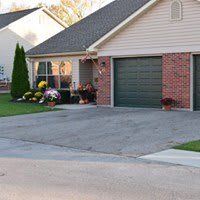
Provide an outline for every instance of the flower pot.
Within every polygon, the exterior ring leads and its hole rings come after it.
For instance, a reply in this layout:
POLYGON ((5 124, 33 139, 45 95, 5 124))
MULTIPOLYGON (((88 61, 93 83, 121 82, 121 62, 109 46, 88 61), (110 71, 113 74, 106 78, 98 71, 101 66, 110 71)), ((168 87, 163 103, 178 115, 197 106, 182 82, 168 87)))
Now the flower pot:
POLYGON ((52 108, 54 108, 56 104, 56 102, 48 102, 48 106, 52 108))
POLYGON ((165 111, 171 111, 172 107, 171 105, 164 105, 163 107, 165 111))

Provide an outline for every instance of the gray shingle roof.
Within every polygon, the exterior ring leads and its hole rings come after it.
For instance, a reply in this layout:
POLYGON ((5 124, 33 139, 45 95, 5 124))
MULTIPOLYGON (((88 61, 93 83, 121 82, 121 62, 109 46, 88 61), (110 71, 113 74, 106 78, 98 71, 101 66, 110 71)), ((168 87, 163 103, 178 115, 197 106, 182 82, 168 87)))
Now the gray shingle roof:
POLYGON ((95 42, 106 34, 122 22, 131 15, 148 2, 151 0, 116 0, 111 3, 75 24, 54 36, 43 43, 32 49, 27 52, 27 55, 31 55, 54 54, 76 52, 80 52, 84 51, 95 42))
POLYGON ((34 9, 30 9, 21 11, 13 12, 2 14, 0 14, 0 29, 4 28, 5 27, 19 19, 37 10, 38 9, 40 8, 32 8, 34 9))

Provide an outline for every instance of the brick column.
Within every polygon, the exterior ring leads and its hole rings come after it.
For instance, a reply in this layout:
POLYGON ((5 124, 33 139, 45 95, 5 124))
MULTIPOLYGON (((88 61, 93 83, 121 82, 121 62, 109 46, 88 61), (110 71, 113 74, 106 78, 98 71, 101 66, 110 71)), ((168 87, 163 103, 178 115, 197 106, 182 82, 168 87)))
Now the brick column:
POLYGON ((169 54, 164 54, 163 57, 163 97, 169 97, 175 99, 177 103, 176 107, 178 108, 182 108, 189 109, 190 107, 190 53, 171 53, 169 54))
POLYGON ((111 105, 111 58, 109 57, 99 57, 98 59, 98 63, 100 68, 101 74, 99 72, 98 81, 98 86, 97 103, 99 105, 111 105), (103 67, 101 67, 101 63, 104 62, 105 62, 106 65, 103 67))

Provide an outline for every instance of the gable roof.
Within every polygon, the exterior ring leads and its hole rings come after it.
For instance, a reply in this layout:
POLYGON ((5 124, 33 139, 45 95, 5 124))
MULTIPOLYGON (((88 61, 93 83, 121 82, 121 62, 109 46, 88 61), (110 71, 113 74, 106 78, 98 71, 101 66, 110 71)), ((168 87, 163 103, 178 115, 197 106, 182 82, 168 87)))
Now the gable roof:
POLYGON ((10 24, 29 14, 41 8, 34 8, 32 9, 25 10, 21 11, 13 12, 8 13, 0 14, 0 29, 4 28, 10 24))
POLYGON ((36 7, 38 8, 34 8, 20 11, 12 12, 8 13, 0 14, 0 31, 2 30, 11 24, 24 17, 35 12, 42 11, 43 11, 48 15, 51 17, 58 23, 65 28, 68 26, 61 20, 61 19, 56 16, 45 7, 36 7))
POLYGON ((28 57, 41 55, 64 54, 81 52, 85 52, 88 47, 89 47, 116 27, 117 26, 141 8, 146 4, 152 0, 116 0, 92 14, 61 32, 49 39, 43 43, 28 51, 27 53, 28 57))

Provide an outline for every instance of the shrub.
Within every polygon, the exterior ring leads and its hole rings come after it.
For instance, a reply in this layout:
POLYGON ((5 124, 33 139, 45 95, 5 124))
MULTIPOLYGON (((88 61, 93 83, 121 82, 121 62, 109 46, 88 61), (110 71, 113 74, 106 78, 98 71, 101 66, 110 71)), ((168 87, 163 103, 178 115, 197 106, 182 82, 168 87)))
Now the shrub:
POLYGON ((59 103, 64 104, 70 104, 70 91, 68 90, 58 90, 58 91, 61 95, 61 102, 59 103))
POLYGON ((32 98, 33 98, 34 94, 31 92, 26 92, 24 95, 25 99, 28 100, 32 98))
POLYGON ((21 98, 28 90, 29 92, 30 87, 28 73, 27 65, 25 55, 24 49, 22 46, 21 49, 18 43, 17 43, 16 47, 14 60, 12 77, 11 90, 11 96, 14 98, 21 98))
POLYGON ((32 89, 29 91, 33 93, 33 97, 35 94, 36 93, 41 91, 38 89, 32 89))
POLYGON ((35 99, 36 97, 38 101, 42 99, 43 97, 43 93, 41 92, 36 92, 34 95, 35 99))

